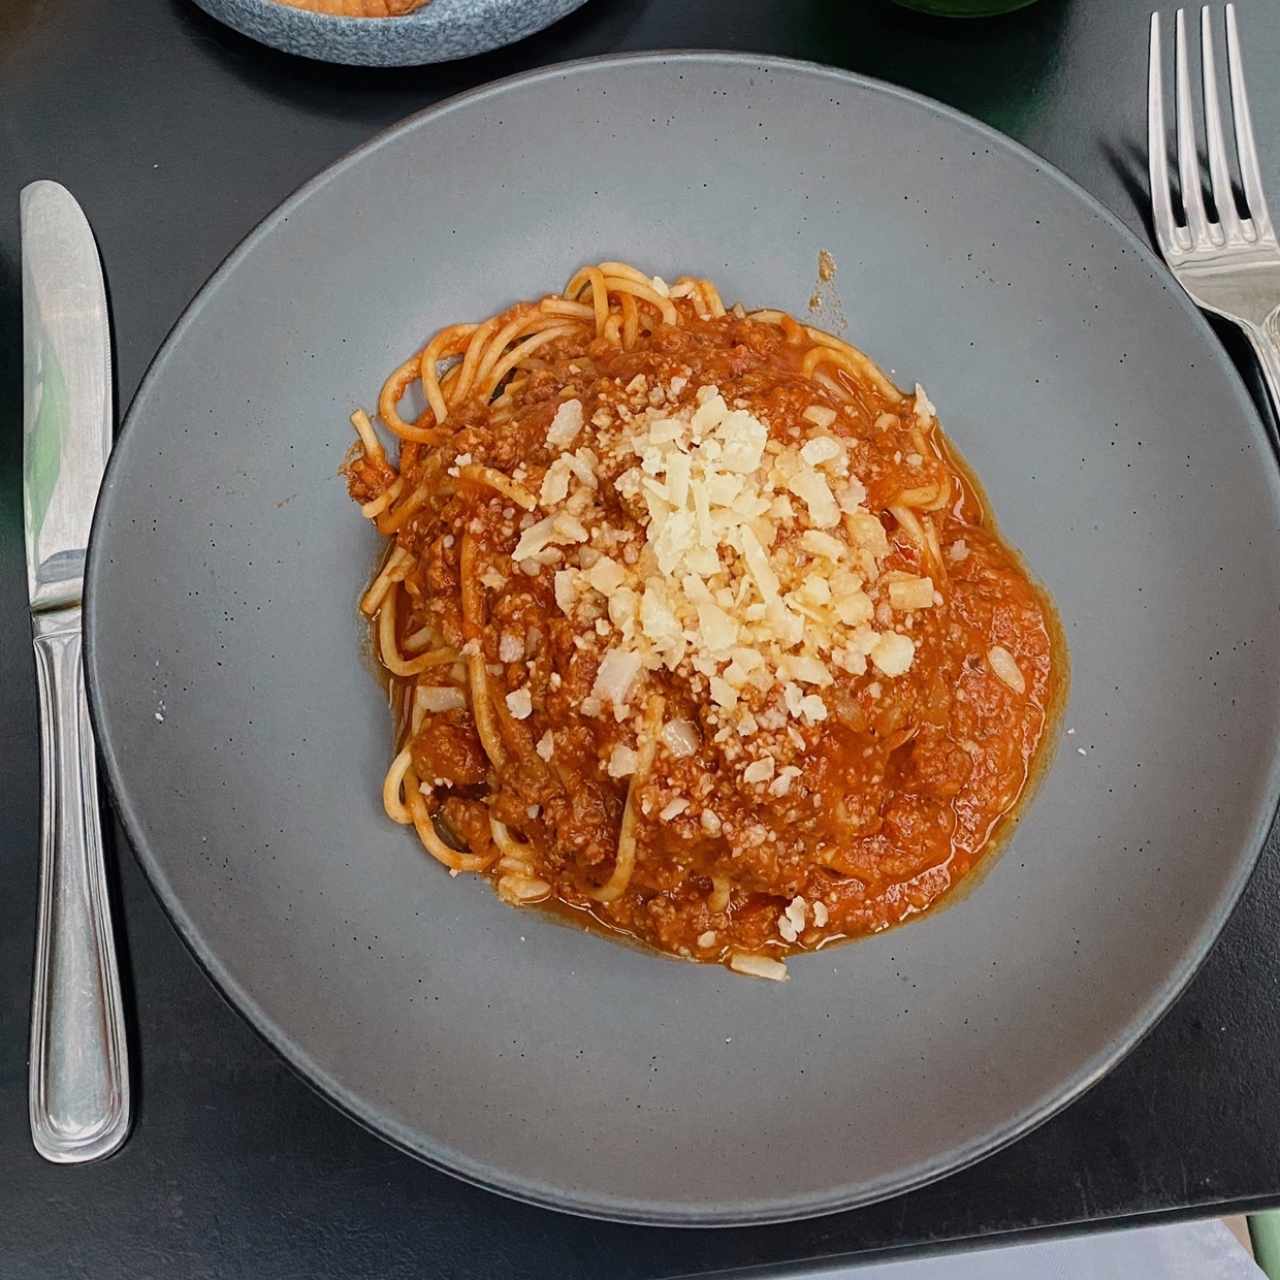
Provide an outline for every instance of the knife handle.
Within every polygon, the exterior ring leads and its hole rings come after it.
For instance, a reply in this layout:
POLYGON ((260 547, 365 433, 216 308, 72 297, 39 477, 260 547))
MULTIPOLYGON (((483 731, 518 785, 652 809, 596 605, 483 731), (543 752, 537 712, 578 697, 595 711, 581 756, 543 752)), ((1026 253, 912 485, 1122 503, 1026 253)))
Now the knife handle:
POLYGON ((33 616, 41 738, 41 818, 40 885, 30 1041, 29 1112, 33 1143, 41 1156, 56 1163, 82 1163, 112 1154, 125 1139, 131 1121, 126 1037, 106 881, 98 798, 95 744, 87 707, 81 651, 80 610, 78 606, 33 616))

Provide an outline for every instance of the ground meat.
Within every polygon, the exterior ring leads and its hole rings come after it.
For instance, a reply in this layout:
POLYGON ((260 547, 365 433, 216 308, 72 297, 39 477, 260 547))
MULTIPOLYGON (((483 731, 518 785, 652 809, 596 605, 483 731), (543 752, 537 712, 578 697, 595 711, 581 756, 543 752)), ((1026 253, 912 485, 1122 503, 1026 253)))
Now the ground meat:
MULTIPOLYGON (((779 448, 807 438, 806 408, 838 404, 849 462, 890 545, 884 567, 904 578, 923 576, 925 554, 886 507, 903 489, 949 485, 946 505, 929 513, 944 554, 932 571, 937 598, 910 616, 914 663, 896 677, 839 668, 822 692, 827 717, 809 724, 788 717, 780 689, 757 710, 773 734, 768 778, 744 782, 748 753, 736 733, 725 734, 704 677, 655 671, 646 678, 665 700, 665 720, 694 726, 691 754, 660 750, 633 798, 635 866, 625 893, 605 903, 595 896, 614 871, 631 777, 609 765, 638 747, 637 720, 589 707, 599 667, 599 646, 583 641, 611 635, 607 599, 585 623, 568 619, 558 606, 553 582, 567 552, 554 548, 531 566, 511 562, 516 541, 540 515, 462 477, 444 487, 396 535, 418 559, 404 589, 411 603, 396 620, 403 636, 427 624, 450 646, 477 638, 494 700, 514 694, 519 716, 498 710, 504 763, 491 763, 467 709, 427 715, 411 743, 413 766, 444 826, 476 852, 490 851, 489 817, 507 824, 559 905, 673 953, 720 960, 735 950, 784 952, 887 927, 937 901, 982 857, 1023 792, 1063 683, 1052 608, 993 529, 979 493, 939 431, 924 449, 910 411, 868 379, 846 379, 844 398, 802 372, 810 341, 800 329, 734 316, 705 321, 683 300, 679 328, 644 321, 636 348, 627 352, 594 335, 546 343, 508 385, 502 422, 474 398, 449 411, 453 445, 535 495, 553 458, 546 434, 562 402, 579 399, 584 423, 573 447, 599 450, 598 492, 616 561, 633 566, 644 544, 645 494, 614 486, 629 465, 608 456, 607 435, 639 405, 689 404, 705 385, 767 424, 779 448), (459 604, 463 537, 474 547, 485 615, 464 627, 459 604), (986 656, 996 644, 1013 656, 1027 686, 1018 693, 999 679, 986 656), (804 928, 779 921, 798 911, 804 928)), ((353 498, 364 502, 384 491, 397 473, 357 453, 344 469, 353 498)), ((436 462, 432 450, 406 446, 401 458, 408 492, 436 462)))
POLYGON ((410 744, 414 771, 431 786, 437 778, 450 787, 475 787, 484 783, 489 771, 489 762, 469 714, 462 710, 424 716, 420 729, 410 744))

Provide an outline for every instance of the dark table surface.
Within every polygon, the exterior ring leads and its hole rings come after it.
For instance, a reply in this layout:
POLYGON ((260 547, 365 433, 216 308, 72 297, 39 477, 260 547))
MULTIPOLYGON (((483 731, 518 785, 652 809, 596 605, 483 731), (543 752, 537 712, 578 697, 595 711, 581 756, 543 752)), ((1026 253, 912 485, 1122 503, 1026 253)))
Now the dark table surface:
MULTIPOLYGON (((38 176, 60 179, 80 198, 99 238, 115 322, 118 402, 125 407, 166 331, 220 259, 288 192, 378 129, 442 97, 536 65, 620 49, 722 46, 836 63, 934 95, 1016 136, 1068 172, 1143 234, 1146 4, 1130 0, 1047 0, 1007 19, 957 24, 910 15, 877 0, 596 0, 551 30, 508 50, 449 66, 381 72, 309 64, 254 45, 208 19, 187 0, 4 0, 0 5, 0 734, 0 1275, 7 1277, 342 1277, 460 1276, 665 1277, 916 1247, 1135 1217, 1257 1206, 1280 1201, 1280 942, 1280 845, 1274 831, 1250 885, 1206 965, 1167 1017, 1120 1067, 1076 1104, 1018 1144, 922 1191, 845 1215, 771 1228, 699 1232, 616 1226, 535 1210, 465 1186, 385 1146, 313 1095, 222 1000, 181 944, 117 831, 113 866, 135 1078, 135 1131, 121 1154, 95 1167, 59 1169, 40 1162, 30 1146, 26 1115, 27 1020, 34 924, 38 798, 36 707, 21 551, 18 189, 38 176)), ((1280 3, 1240 0, 1252 100, 1271 191, 1280 194, 1280 3)))

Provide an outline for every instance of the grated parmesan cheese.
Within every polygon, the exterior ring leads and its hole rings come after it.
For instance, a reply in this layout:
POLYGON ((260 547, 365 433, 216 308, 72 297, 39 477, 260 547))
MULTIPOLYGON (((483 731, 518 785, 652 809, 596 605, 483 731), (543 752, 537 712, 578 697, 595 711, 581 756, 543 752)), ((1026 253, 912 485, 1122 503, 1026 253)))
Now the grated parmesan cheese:
POLYGON ((685 758, 695 753, 700 743, 700 738, 696 729, 692 723, 686 720, 677 719, 666 722, 659 733, 660 741, 670 755, 676 759, 685 758))
POLYGON ((460 688, 419 686, 416 695, 419 705, 428 713, 442 713, 452 710, 465 708, 467 704, 465 695, 460 688))
POLYGON ((547 433, 546 441, 549 446, 564 449, 568 448, 580 432, 583 424, 582 403, 575 398, 561 403, 558 407, 547 433))
POLYGON ((890 582, 889 589, 890 603, 895 610, 904 611, 933 607, 935 592, 931 577, 908 577, 890 582))
POLYGON ((843 452, 841 445, 830 436, 819 436, 812 439, 803 446, 800 451, 801 458, 807 465, 815 467, 841 457, 843 452))
POLYGON ((914 657, 915 645, 911 638, 894 632, 886 632, 879 637, 869 654, 872 661, 884 676, 894 677, 904 674, 909 670, 914 657))
POLYGON ((544 899, 550 895, 551 887, 545 880, 515 872, 511 872, 499 877, 496 888, 500 898, 512 905, 520 905, 544 899))
POLYGON ((998 678, 1011 689, 1020 695, 1025 693, 1026 687, 1025 679, 1015 659, 1004 646, 996 645, 989 650, 987 655, 989 664, 998 678))
MULTIPOLYGON (((800 770, 777 765, 772 747, 751 747, 759 735, 786 732, 789 752, 809 749, 797 727, 821 724, 831 713, 822 694, 842 673, 896 675, 910 669, 916 643, 892 627, 912 628, 915 612, 942 603, 931 579, 883 569, 893 549, 880 517, 866 508, 866 487, 849 471, 848 442, 832 433, 839 414, 816 403, 779 433, 742 399, 730 405, 716 387, 702 384, 681 404, 687 380, 682 374, 663 387, 637 375, 624 389, 631 401, 596 408, 591 421, 600 431, 587 446, 570 451, 582 427, 582 403, 567 399, 556 411, 547 443, 562 450, 541 477, 538 515, 516 516, 521 529, 511 558, 531 577, 551 567, 556 605, 574 622, 573 649, 597 662, 594 684, 579 705, 586 715, 612 714, 619 724, 632 715, 638 689, 661 669, 688 673, 708 710, 704 733, 725 750, 744 783, 764 784, 775 798, 788 795, 800 770), (610 526, 598 495, 603 476, 640 526, 641 537, 610 526)), ((698 727, 679 719, 662 727, 659 742, 674 760, 693 754, 704 740, 698 727)), ((518 637, 502 638, 499 657, 516 662, 518 637)), ((717 815, 705 809, 699 817, 708 831, 720 829, 717 815)))
POLYGON ((544 477, 539 493, 539 502, 545 509, 565 500, 568 495, 571 472, 566 462, 567 455, 561 455, 551 466, 544 477))
POLYGON ((521 562, 537 554, 552 543, 555 537, 553 517, 548 517, 533 524, 524 530, 512 554, 512 561, 521 562))
POLYGON ((787 981, 789 976, 785 964, 770 957, 756 954, 734 951, 729 960, 729 967, 738 973, 779 982, 787 981))
POLYGON ((835 526, 840 521, 840 511, 826 479, 813 468, 806 466, 788 480, 787 487, 807 505, 812 523, 820 529, 835 526))
POLYGON ((531 694, 527 687, 522 687, 507 694, 505 700, 506 705, 512 716, 518 720, 526 719, 532 712, 532 699, 531 694))
POLYGON ((554 577, 554 594, 557 605, 564 613, 568 614, 572 612, 576 596, 576 576, 572 570, 559 570, 554 577))
POLYGON ((921 384, 917 382, 915 386, 914 411, 917 418, 923 425, 936 418, 936 410, 921 384))
POLYGON ((627 572, 622 566, 607 556, 601 556, 591 567, 586 576, 591 587, 606 596, 619 589, 627 581, 627 572))
POLYGON ((816 556, 822 557, 835 563, 840 561, 846 550, 845 545, 828 533, 818 530, 808 530, 801 536, 801 544, 805 550, 816 556))
POLYGON ((785 766, 769 786, 769 794, 776 797, 781 797, 790 793, 793 781, 801 772, 800 768, 793 766, 785 766))
POLYGON ((617 706, 624 706, 627 702, 642 665, 642 660, 639 654, 612 648, 607 652, 598 669, 592 691, 594 697, 617 706))

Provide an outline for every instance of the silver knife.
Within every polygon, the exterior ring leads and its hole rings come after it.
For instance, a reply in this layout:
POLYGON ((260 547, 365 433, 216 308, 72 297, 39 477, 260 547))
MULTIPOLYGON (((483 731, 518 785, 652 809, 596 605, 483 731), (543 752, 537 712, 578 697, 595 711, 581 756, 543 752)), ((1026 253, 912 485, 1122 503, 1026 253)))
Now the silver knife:
POLYGON ((103 858, 94 739, 87 709, 81 651, 81 598, 86 547, 96 499, 111 444, 112 396, 108 318, 100 263, 89 223, 72 195, 53 181, 36 181, 21 192, 24 375, 24 508, 27 571, 39 693, 41 748, 41 821, 40 884, 29 1065, 29 1112, 33 1143, 41 1156, 58 1163, 85 1162, 112 1154, 127 1136, 131 1113, 125 1029, 103 858))

